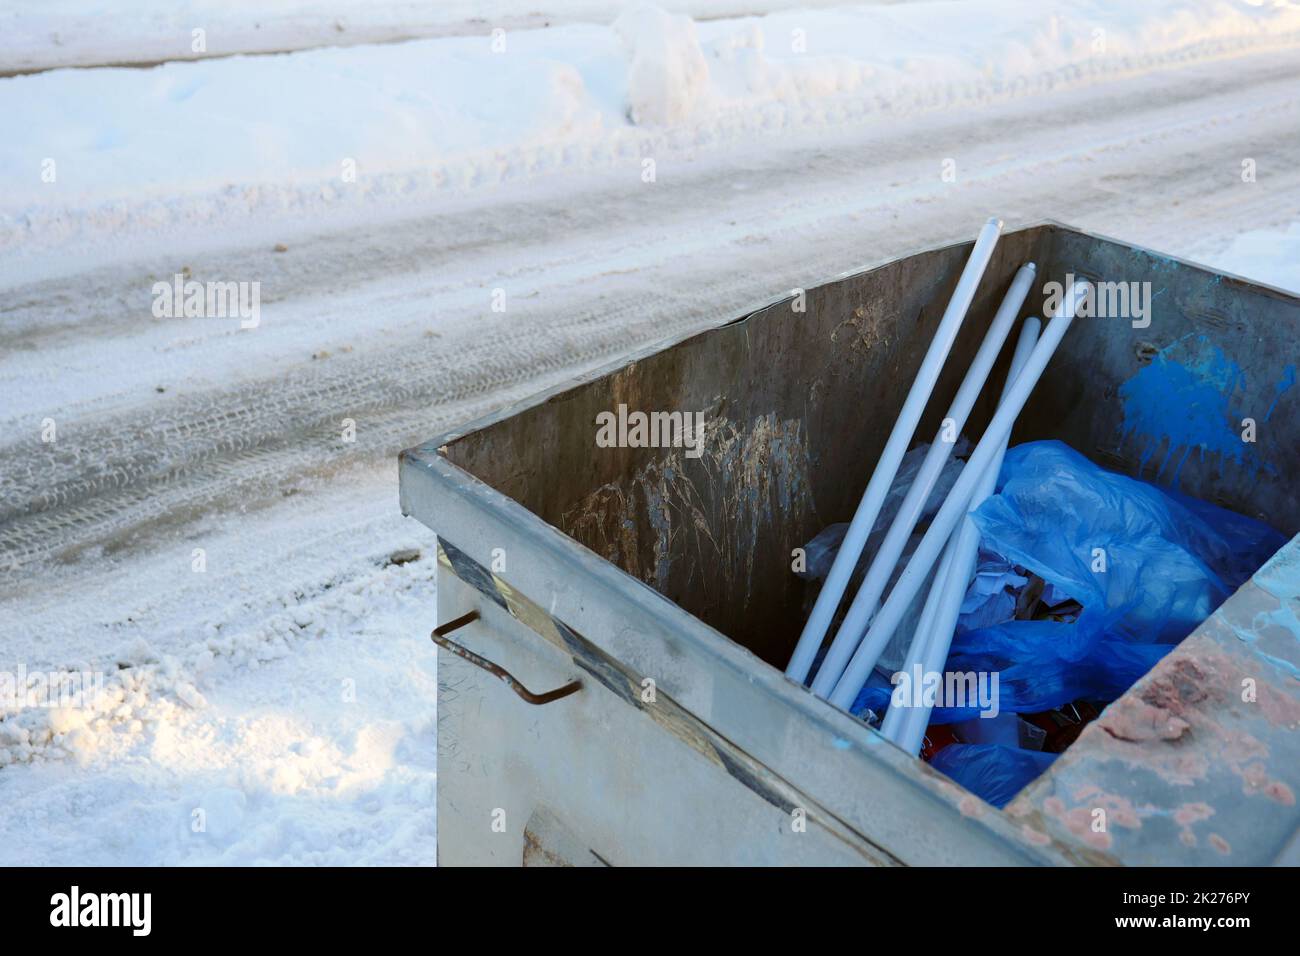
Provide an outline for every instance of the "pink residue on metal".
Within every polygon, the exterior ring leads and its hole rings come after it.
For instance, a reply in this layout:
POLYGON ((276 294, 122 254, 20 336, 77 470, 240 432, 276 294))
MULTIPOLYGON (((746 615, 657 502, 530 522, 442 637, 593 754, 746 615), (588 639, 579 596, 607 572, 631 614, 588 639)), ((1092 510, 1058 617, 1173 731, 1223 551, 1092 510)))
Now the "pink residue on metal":
POLYGON ((1192 825, 1208 819, 1215 814, 1215 809, 1203 802, 1181 804, 1175 811, 1173 817, 1174 821, 1182 827, 1179 834, 1180 841, 1186 846, 1195 847, 1198 841, 1192 825))
POLYGON ((1109 707, 1104 714, 1102 728, 1113 737, 1120 740, 1135 743, 1151 740, 1175 740, 1182 736, 1190 727, 1187 722, 1164 709, 1139 701, 1122 700, 1121 705, 1109 707))
POLYGON ((1114 825, 1136 830, 1142 825, 1140 816, 1130 801, 1122 796, 1106 793, 1095 787, 1085 787, 1075 796, 1083 802, 1069 808, 1060 797, 1052 796, 1043 801, 1043 809, 1046 814, 1057 819, 1076 837, 1094 847, 1103 850, 1109 849, 1114 841, 1109 831, 1114 825))
POLYGON ((1195 803, 1184 803, 1174 813, 1175 822, 1185 827, 1212 817, 1215 812, 1213 808, 1202 802, 1195 803))
POLYGON ((1247 795, 1262 793, 1284 806, 1291 806, 1295 804, 1294 793, 1288 785, 1270 777, 1264 764, 1260 762, 1253 762, 1239 769, 1235 768, 1244 781, 1243 790, 1247 795))
POLYGON ((1272 725, 1286 727, 1293 730, 1300 727, 1300 700, 1288 693, 1268 685, 1257 687, 1257 699, 1254 706, 1258 707, 1262 717, 1272 725))
POLYGON ((1192 638, 1158 665, 1134 691, 1109 706, 1085 734, 1089 748, 1157 774, 1172 784, 1187 785, 1206 779, 1211 764, 1225 767, 1242 777, 1246 793, 1262 793, 1284 804, 1295 799, 1291 789, 1268 774, 1269 745, 1247 732, 1225 728, 1222 718, 1229 709, 1260 708, 1251 712, 1278 726, 1300 718, 1300 705, 1288 693, 1265 684, 1258 685, 1258 701, 1244 702, 1235 691, 1245 677, 1260 678, 1243 667, 1250 658, 1226 654, 1207 640, 1192 638), (1259 705, 1267 699, 1271 702, 1266 708, 1259 705))
POLYGON ((1050 844, 1051 840, 1048 835, 1026 824, 1022 824, 1020 829, 1022 837, 1026 842, 1036 845, 1043 846, 1050 844))

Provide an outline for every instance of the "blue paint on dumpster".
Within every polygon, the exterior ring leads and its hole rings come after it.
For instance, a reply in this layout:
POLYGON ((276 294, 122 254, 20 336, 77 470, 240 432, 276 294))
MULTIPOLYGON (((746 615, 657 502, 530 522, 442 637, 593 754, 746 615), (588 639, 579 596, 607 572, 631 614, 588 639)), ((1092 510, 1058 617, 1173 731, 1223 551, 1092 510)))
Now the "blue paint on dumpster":
POLYGON ((1289 365, 1273 389, 1267 409, 1251 408, 1244 370, 1204 334, 1189 333, 1156 353, 1152 361, 1121 386, 1119 392, 1123 405, 1123 437, 1135 436, 1146 444, 1139 459, 1142 473, 1163 448, 1153 477, 1177 486, 1184 463, 1195 448, 1202 463, 1209 453, 1255 474, 1261 468, 1276 476, 1278 467, 1264 458, 1259 442, 1243 440, 1244 419, 1267 423, 1281 397, 1295 382, 1295 365, 1289 365))
POLYGON ((1246 447, 1232 427, 1234 417, 1227 404, 1243 378, 1240 367, 1228 359, 1203 336, 1186 336, 1157 353, 1149 364, 1121 386, 1125 438, 1134 435, 1146 440, 1139 462, 1143 473, 1163 445, 1165 454, 1155 467, 1156 478, 1164 476, 1173 457, 1181 448, 1171 479, 1176 484, 1183 464, 1192 449, 1199 449, 1202 461, 1206 452, 1220 454, 1239 465, 1255 469, 1256 463, 1246 461, 1246 447), (1188 363, 1176 360, 1174 353, 1185 350, 1188 339, 1194 339, 1202 354, 1188 363))

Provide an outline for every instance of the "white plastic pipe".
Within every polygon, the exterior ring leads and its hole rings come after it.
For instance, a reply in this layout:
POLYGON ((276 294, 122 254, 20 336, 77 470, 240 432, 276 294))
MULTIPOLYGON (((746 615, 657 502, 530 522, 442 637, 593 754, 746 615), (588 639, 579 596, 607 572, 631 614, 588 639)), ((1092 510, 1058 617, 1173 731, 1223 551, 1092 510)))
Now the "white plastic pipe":
MULTIPOLYGON (((945 550, 915 629, 907 660, 904 664, 904 672, 911 675, 913 664, 911 656, 917 643, 924 643, 925 636, 933 631, 933 625, 942 593, 942 589, 936 586, 938 582, 946 579, 950 571, 955 551, 953 544, 957 536, 953 535, 945 550)), ((903 708, 891 702, 885 716, 885 722, 889 721, 891 716, 903 708)), ((881 733, 886 725, 882 723, 881 733)))
MULTIPOLYGON (((922 674, 941 673, 949 651, 962 605, 976 567, 981 533, 969 513, 979 507, 994 491, 1007 445, 1005 439, 975 488, 966 515, 951 539, 927 600, 927 609, 932 601, 937 608, 926 630, 918 627, 904 665, 904 672, 911 676, 919 663, 922 674), (949 566, 945 575, 943 565, 949 566)), ((883 734, 913 755, 919 752, 932 709, 923 704, 919 706, 890 707, 882 727, 883 734)), ((1014 351, 1001 398, 1005 400, 1016 378, 1024 367, 1039 334, 1041 323, 1031 316, 1024 323, 1014 351)))
POLYGON ((1003 224, 995 218, 986 222, 977 239, 870 479, 787 667, 786 675, 795 681, 804 682, 834 616, 867 539, 874 526, 884 501, 991 256, 1003 224))
POLYGON ((835 705, 847 710, 853 701, 961 518, 965 515, 976 484, 1009 435, 1014 422, 1073 319, 1077 306, 1085 287, 1074 282, 1067 292, 1053 319, 1031 352, 1028 362, 995 414, 949 494, 898 580, 829 699, 835 705))
POLYGON ((874 556, 863 581, 811 685, 813 692, 824 698, 829 696, 861 639, 905 547, 962 430, 1028 294, 1037 267, 1028 262, 1019 269, 1002 301, 930 447, 882 543, 874 556), (945 439, 945 429, 952 431, 951 439, 945 439))

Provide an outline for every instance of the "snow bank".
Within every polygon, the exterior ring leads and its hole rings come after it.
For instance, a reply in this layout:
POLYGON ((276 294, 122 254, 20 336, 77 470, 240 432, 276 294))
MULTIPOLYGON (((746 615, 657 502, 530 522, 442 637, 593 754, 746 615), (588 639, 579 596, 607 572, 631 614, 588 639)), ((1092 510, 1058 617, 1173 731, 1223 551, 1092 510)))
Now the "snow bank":
POLYGON ((1215 0, 1167 0, 1114 4, 1091 0, 1047 5, 1019 0, 951 0, 898 5, 791 11, 764 17, 698 23, 650 6, 628 10, 611 27, 579 26, 481 36, 164 65, 153 69, 61 71, 0 79, 0 184, 0 250, 34 254, 74 238, 207 228, 357 207, 409 208, 411 204, 556 172, 639 166, 644 156, 664 157, 940 109, 968 108, 994 100, 1032 95, 1207 58, 1300 45, 1300 5, 1244 5, 1215 0))
POLYGON ((683 121, 693 112, 697 102, 704 96, 709 84, 709 70, 698 40, 695 23, 688 17, 672 15, 650 4, 638 4, 631 7, 616 19, 612 28, 621 41, 630 61, 628 76, 628 117, 636 124, 666 125, 683 121))
MULTIPOLYGON (((511 31, 568 24, 606 22, 614 5, 607 0, 327 0, 129 0, 107 15, 102 5, 81 0, 0 0, 0 75, 62 67, 150 63, 247 53, 278 52, 444 36, 482 35, 495 28, 511 31), (202 49, 196 49, 195 29, 203 30, 202 49)), ((790 6, 786 0, 662 0, 662 6, 671 12, 713 18, 764 14, 790 6)), ((802 0, 801 7, 836 6, 841 0, 802 0)), ((880 2, 908 2, 912 0, 876 0, 880 2)))

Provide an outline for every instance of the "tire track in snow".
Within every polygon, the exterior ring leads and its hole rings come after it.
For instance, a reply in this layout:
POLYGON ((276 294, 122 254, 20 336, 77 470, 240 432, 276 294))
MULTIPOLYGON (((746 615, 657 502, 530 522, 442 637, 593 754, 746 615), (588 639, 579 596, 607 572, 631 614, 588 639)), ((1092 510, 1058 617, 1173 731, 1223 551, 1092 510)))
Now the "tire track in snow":
MULTIPOLYGON (((65 419, 55 447, 37 444, 30 420, 12 421, 0 466, 0 566, 14 585, 30 571, 98 547, 139 547, 156 531, 179 528, 213 511, 256 507, 295 487, 326 479, 352 462, 381 460, 454 424, 666 336, 701 328, 775 294, 873 260, 953 238, 996 208, 1010 221, 1052 216, 1176 252, 1188 248, 1187 223, 1220 217, 1222 231, 1290 214, 1278 197, 1300 197, 1300 146, 1295 135, 1295 65, 1267 63, 1212 80, 1197 72, 1136 85, 1127 115, 1108 99, 1082 94, 1046 107, 1011 112, 1003 138, 974 149, 965 145, 991 116, 936 124, 922 136, 876 138, 873 164, 862 164, 860 143, 826 141, 813 154, 792 152, 725 167, 688 168, 658 191, 607 185, 576 203, 571 195, 454 215, 319 239, 294 259, 271 260, 287 280, 276 293, 287 301, 351 294, 352 311, 383 303, 384 284, 410 272, 426 275, 435 302, 452 302, 468 283, 448 282, 448 273, 532 289, 537 298, 506 317, 453 322, 433 344, 423 335, 428 324, 411 320, 349 354, 307 364, 264 356, 238 384, 180 393, 153 409, 107 389, 97 402, 47 410, 65 419), (1248 147, 1270 172, 1267 187, 1245 190, 1233 184, 1234 164, 1248 147), (915 173, 947 155, 963 156, 963 178, 947 187, 915 173), (335 438, 341 417, 357 420, 358 443, 345 450, 335 438), (699 255, 712 246, 725 251, 719 258, 699 255), (1091 135, 1072 136, 1082 121, 1091 135)), ((139 267, 94 273, 89 308, 48 282, 17 290, 2 333, 29 363, 57 345, 91 355, 113 341, 129 341, 140 321, 125 306, 139 294, 139 267), (61 308, 70 315, 46 329, 39 320, 61 308)), ((245 249, 207 263, 205 272, 249 275, 266 254, 245 249)), ((199 333, 199 347, 223 348, 226 337, 199 333)), ((352 332, 371 339, 363 317, 352 322, 352 332)))

